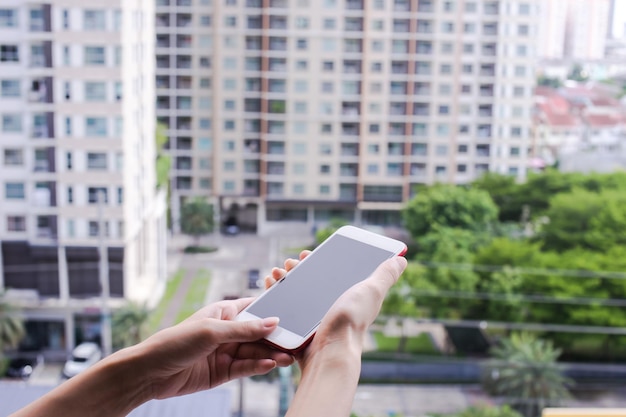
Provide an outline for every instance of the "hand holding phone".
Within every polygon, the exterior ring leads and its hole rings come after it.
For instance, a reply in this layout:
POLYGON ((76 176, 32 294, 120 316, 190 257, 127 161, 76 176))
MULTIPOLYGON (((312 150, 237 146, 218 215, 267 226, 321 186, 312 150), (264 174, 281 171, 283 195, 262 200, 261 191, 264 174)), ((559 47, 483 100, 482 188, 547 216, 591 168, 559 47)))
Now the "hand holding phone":
POLYGON ((379 265, 387 259, 402 254, 406 251, 406 245, 402 242, 351 226, 344 226, 325 241, 276 284, 238 315, 236 319, 244 321, 275 316, 280 318, 279 327, 266 338, 270 343, 283 350, 294 352, 302 348, 315 333, 322 319, 333 304, 346 290, 370 276, 379 265))

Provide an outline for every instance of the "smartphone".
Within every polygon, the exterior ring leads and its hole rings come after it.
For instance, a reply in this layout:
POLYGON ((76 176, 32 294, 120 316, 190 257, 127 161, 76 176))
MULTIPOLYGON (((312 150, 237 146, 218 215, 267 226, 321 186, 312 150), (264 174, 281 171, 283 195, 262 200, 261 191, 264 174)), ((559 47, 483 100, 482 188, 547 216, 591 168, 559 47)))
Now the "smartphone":
POLYGON ((246 321, 269 317, 280 317, 279 327, 266 338, 269 343, 284 351, 293 352, 303 348, 315 333, 323 317, 336 300, 349 288, 368 277, 384 260, 406 253, 406 246, 403 242, 352 226, 343 226, 321 244, 308 256, 269 289, 259 297, 235 318, 239 321, 246 321))

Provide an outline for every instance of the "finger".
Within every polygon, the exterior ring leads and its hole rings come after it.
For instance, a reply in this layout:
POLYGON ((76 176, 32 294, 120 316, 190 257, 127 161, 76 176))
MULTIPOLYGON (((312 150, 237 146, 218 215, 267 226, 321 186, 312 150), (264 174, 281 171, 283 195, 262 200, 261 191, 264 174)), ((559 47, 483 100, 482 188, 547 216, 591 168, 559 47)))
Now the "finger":
POLYGON ((287 366, 293 363, 295 359, 292 355, 285 352, 282 352, 275 349, 262 342, 255 343, 244 343, 240 345, 235 356, 236 359, 262 359, 267 358, 272 359, 276 362, 278 366, 287 366))
POLYGON ((362 282, 362 284, 375 290, 377 296, 381 301, 389 290, 397 281, 401 274, 407 266, 406 258, 399 256, 387 260, 380 265, 369 278, 362 282))
POLYGON ((242 360, 237 360, 233 361, 230 367, 230 372, 229 379, 234 379, 251 376, 265 374, 269 372, 277 366, 277 363, 271 359, 244 359, 242 360))
POLYGON ((276 280, 270 276, 266 276, 264 279, 264 283, 265 289, 269 289, 272 286, 278 281, 276 280))
POLYGON ((309 250, 302 250, 299 255, 299 259, 301 260, 305 259, 309 254, 310 256, 311 251, 309 250))
POLYGON ((288 271, 292 270, 299 262, 299 260, 288 258, 284 263, 285 270, 288 271))
POLYGON ((286 274, 287 270, 282 268, 274 267, 271 272, 271 276, 276 280, 278 280, 280 279, 286 274))
POLYGON ((231 300, 224 300, 206 306, 196 312, 186 320, 194 320, 207 318, 224 319, 231 319, 250 304, 254 299, 254 297, 248 297, 244 298, 231 300))
POLYGON ((268 335, 275 330, 278 324, 278 318, 274 317, 270 317, 261 320, 245 321, 241 322, 224 320, 206 319, 205 324, 203 328, 206 333, 204 336, 214 344, 222 344, 236 342, 251 342, 259 340, 268 335))

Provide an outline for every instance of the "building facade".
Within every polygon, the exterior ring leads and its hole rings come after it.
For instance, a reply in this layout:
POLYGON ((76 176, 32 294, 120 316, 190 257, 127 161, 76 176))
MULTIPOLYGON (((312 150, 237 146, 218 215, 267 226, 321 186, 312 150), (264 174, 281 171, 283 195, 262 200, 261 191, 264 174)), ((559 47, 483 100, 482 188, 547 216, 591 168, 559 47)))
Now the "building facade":
POLYGON ((0 209, 0 286, 26 313, 28 336, 25 345, 53 352, 65 352, 81 341, 100 338, 101 292, 98 247, 105 248, 112 304, 128 300, 151 302, 163 291, 165 280, 165 197, 155 187, 154 90, 154 4, 150 0, 106 1, 50 0, 44 3, 5 0, 0 7, 0 146, 2 154, 0 209))
POLYGON ((436 182, 465 183, 490 170, 524 178, 527 165, 539 9, 537 0, 477 0, 473 1, 391 0, 158 0, 156 9, 157 117, 168 127, 169 151, 174 161, 172 173, 172 207, 175 226, 181 202, 190 195, 205 195, 220 207, 220 221, 232 221, 263 234, 270 231, 273 224, 292 221, 314 225, 336 217, 363 224, 399 224, 399 211, 422 185, 436 182))

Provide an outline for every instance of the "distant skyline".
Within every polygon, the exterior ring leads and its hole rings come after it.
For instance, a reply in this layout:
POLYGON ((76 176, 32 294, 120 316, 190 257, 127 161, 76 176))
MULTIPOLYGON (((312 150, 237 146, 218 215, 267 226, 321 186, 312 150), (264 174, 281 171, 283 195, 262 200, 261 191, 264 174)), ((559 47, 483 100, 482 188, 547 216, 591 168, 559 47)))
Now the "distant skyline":
POLYGON ((615 0, 615 5, 613 23, 613 36, 620 38, 626 37, 626 0, 615 0))

